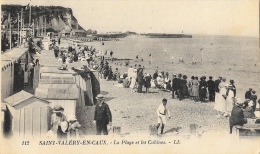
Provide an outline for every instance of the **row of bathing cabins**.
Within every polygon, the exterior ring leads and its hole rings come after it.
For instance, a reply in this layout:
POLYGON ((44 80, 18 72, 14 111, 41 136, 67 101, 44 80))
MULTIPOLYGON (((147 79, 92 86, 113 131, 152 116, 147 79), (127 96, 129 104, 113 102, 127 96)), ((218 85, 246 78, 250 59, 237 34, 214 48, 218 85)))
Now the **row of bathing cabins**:
POLYGON ((19 77, 16 72, 17 65, 20 65, 24 72, 24 83, 30 82, 28 78, 28 72, 26 69, 30 57, 27 48, 15 48, 10 51, 6 52, 1 55, 1 65, 2 69, 1 74, 1 126, 3 135, 9 137, 9 136, 26 137, 44 137, 51 128, 51 122, 52 108, 56 105, 61 105, 64 109, 64 114, 67 118, 70 115, 75 115, 82 127, 82 128, 87 130, 88 124, 88 119, 93 119, 94 114, 90 113, 89 108, 93 108, 96 101, 95 96, 100 93, 100 88, 98 72, 91 70, 87 67, 64 70, 59 70, 60 64, 54 57, 53 51, 43 50, 41 55, 38 55, 39 63, 34 66, 33 71, 33 76, 31 79, 30 88, 21 89, 17 92, 17 81, 19 77))

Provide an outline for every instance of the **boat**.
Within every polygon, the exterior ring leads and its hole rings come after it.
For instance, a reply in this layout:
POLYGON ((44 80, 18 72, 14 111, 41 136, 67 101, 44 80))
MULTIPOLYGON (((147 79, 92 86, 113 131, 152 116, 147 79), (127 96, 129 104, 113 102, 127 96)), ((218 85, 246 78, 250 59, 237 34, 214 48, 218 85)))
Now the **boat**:
POLYGON ((140 35, 152 38, 192 38, 192 35, 182 34, 173 34, 159 33, 143 33, 140 35))

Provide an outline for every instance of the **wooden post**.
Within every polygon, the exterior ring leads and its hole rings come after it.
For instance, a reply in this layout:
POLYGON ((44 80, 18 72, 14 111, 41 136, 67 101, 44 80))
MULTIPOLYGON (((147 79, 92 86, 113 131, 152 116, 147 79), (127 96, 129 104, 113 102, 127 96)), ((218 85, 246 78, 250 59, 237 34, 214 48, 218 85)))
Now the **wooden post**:
POLYGON ((150 125, 149 127, 150 135, 156 135, 157 136, 158 135, 158 131, 156 125, 150 125))
POLYGON ((21 24, 21 28, 19 32, 20 38, 19 43, 21 49, 21 43, 22 37, 21 36, 22 24, 22 20, 23 8, 21 11, 21 19, 20 20, 21 24))
MULTIPOLYGON (((18 17, 17 22, 18 20, 18 42, 20 37, 19 22, 19 13, 17 13, 18 17)), ((19 42, 18 43, 20 46, 19 42)))
POLYGON ((10 44, 9 47, 11 51, 12 45, 12 39, 11 26, 11 19, 10 12, 8 17, 9 27, 9 40, 10 44))
POLYGON ((113 126, 113 134, 117 136, 120 136, 121 134, 121 127, 119 126, 113 126))
POLYGON ((190 124, 190 132, 192 136, 197 136, 198 134, 198 124, 190 124))

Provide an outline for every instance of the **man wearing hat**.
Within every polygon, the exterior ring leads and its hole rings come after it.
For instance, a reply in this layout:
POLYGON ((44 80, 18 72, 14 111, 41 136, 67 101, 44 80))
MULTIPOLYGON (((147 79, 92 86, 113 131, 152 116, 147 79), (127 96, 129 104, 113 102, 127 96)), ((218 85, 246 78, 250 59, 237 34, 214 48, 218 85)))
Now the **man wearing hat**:
POLYGON ((214 77, 210 76, 208 81, 207 82, 208 89, 209 95, 209 101, 210 101, 214 102, 215 100, 215 92, 214 87, 215 89, 215 82, 211 79, 214 77))
POLYGON ((250 99, 250 98, 252 94, 252 90, 254 89, 250 88, 249 89, 245 94, 245 99, 250 99))
POLYGON ((97 99, 97 103, 95 109, 94 118, 94 122, 96 125, 96 129, 97 133, 96 134, 100 136, 102 131, 104 135, 108 135, 108 130, 107 126, 108 124, 110 128, 112 125, 112 115, 108 105, 104 101, 104 96, 102 94, 98 94, 96 98, 97 99))
POLYGON ((243 101, 239 98, 235 98, 235 105, 232 110, 231 115, 229 119, 230 130, 230 134, 232 134, 232 130, 233 126, 238 125, 244 126, 242 125, 246 123, 247 123, 247 119, 244 116, 243 109, 242 111, 243 101))
POLYGON ((178 99, 181 100, 183 99, 182 85, 182 74, 178 74, 177 82, 176 85, 177 89, 178 99))
POLYGON ((178 79, 176 78, 176 74, 173 75, 172 84, 172 98, 174 98, 175 91, 176 93, 177 91, 177 87, 178 79))
POLYGON ((106 79, 109 73, 109 68, 110 68, 107 61, 106 60, 104 67, 103 66, 104 72, 104 79, 106 79))

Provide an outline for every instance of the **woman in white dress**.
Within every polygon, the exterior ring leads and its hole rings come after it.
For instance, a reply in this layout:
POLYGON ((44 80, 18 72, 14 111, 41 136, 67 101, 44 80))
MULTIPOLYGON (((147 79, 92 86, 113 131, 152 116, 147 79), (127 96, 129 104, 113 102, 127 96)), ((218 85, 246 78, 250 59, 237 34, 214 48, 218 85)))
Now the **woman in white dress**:
POLYGON ((236 87, 234 85, 234 80, 230 80, 230 85, 228 85, 227 90, 226 96, 227 94, 226 103, 226 112, 225 116, 231 115, 231 112, 234 106, 234 98, 236 95, 236 87))
POLYGON ((227 80, 224 78, 222 78, 222 80, 219 85, 219 89, 220 89, 217 99, 215 100, 215 104, 214 109, 218 111, 218 115, 217 116, 219 117, 223 115, 223 112, 226 112, 226 105, 225 107, 226 101, 225 97, 226 95, 226 88, 227 86, 225 82, 227 80))
POLYGON ((134 90, 136 82, 136 77, 134 76, 132 77, 131 78, 131 83, 129 87, 130 87, 131 91, 132 92, 136 92, 134 90))

